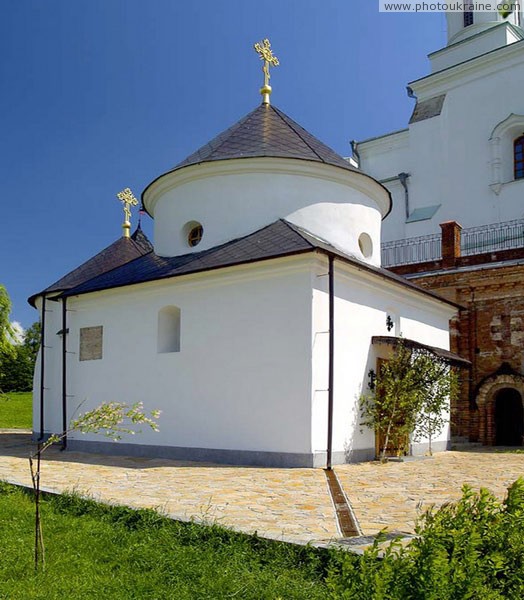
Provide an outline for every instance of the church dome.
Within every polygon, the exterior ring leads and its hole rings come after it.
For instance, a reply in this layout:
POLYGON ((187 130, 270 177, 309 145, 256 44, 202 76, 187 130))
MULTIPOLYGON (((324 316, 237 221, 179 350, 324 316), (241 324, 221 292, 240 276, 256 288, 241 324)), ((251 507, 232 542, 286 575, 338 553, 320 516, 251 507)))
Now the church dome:
POLYGON ((240 120, 148 185, 141 196, 144 207, 155 220, 155 252, 162 256, 171 256, 206 249, 252 232, 279 219, 286 219, 316 234, 346 251, 379 265, 380 222, 390 211, 391 199, 388 191, 377 181, 351 166, 349 162, 316 138, 279 109, 267 103, 263 103, 240 120), (374 241, 362 251, 362 238, 374 241))
POLYGON ((319 162, 351 170, 355 170, 350 164, 335 152, 308 132, 279 109, 269 104, 262 104, 249 114, 177 165, 175 169, 210 161, 252 157, 269 157, 292 158, 319 162))

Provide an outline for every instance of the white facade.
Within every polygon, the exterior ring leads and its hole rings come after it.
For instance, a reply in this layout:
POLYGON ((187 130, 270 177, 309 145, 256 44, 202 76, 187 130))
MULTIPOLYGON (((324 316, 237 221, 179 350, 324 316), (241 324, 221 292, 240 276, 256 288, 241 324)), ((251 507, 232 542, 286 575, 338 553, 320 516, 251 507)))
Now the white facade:
MULTIPOLYGON (((315 253, 129 287, 88 294, 68 298, 67 371, 67 418, 109 401, 144 402, 146 410, 161 409, 159 434, 146 429, 137 436, 127 436, 110 451, 241 463, 292 466, 325 466, 327 444, 329 308, 327 282, 328 259, 325 255, 315 253), (180 351, 159 352, 159 315, 167 306, 180 308, 180 351), (79 360, 80 328, 103 326, 102 359, 79 360)), ((369 370, 375 368, 377 356, 390 351, 370 344, 372 335, 399 335, 444 348, 449 348, 448 322, 455 312, 454 308, 395 282, 387 282, 342 260, 335 260, 335 346, 333 463, 374 457, 374 432, 360 432, 358 398, 366 390, 369 370), (387 314, 395 319, 395 330, 388 334, 386 326, 387 314)), ((47 303, 49 310, 47 324, 49 348, 46 352, 45 432, 61 431, 61 336, 53 332, 60 330, 62 316, 60 303, 47 303)), ((107 443, 98 435, 72 434, 69 439, 69 447, 107 450, 107 443)), ((35 394, 35 430, 40 422, 38 394, 35 394)), ((441 435, 441 449, 447 445, 448 430, 441 435)), ((34 386, 37 391, 41 375, 37 367, 34 386)))
POLYGON ((371 264, 380 266, 380 222, 390 209, 390 201, 384 189, 371 178, 330 165, 299 160, 276 158, 253 158, 212 162, 188 167, 164 175, 150 186, 143 197, 146 206, 155 220, 155 252, 161 256, 171 256, 204 250, 252 232, 283 218, 328 241, 341 250, 371 264), (187 245, 187 223, 201 223, 204 233, 201 243, 192 248, 187 245), (371 241, 369 253, 362 245, 362 234, 368 235, 371 241))
POLYGON ((417 99, 417 104, 408 129, 361 142, 357 145, 361 169, 379 180, 392 192, 393 210, 383 223, 383 242, 439 232, 439 223, 456 219, 464 228, 518 219, 524 217, 524 179, 515 180, 513 172, 513 141, 524 132, 524 31, 514 23, 519 22, 520 16, 512 15, 505 20, 493 13, 473 13, 474 24, 464 28, 462 13, 449 13, 448 18, 448 46, 430 55, 432 66, 431 75, 411 83, 410 87, 417 99), (402 173, 406 174, 407 195, 399 177, 402 173))
MULTIPOLYGON (((161 410, 160 433, 147 430, 116 443, 101 441, 100 436, 71 433, 67 447, 230 463, 284 466, 324 466, 330 450, 333 464, 370 458, 375 454, 374 431, 360 432, 359 397, 367 391, 369 370, 376 368, 377 357, 386 357, 392 349, 373 345, 372 336, 399 336, 442 349, 449 349, 449 322, 457 307, 380 269, 381 222, 392 207, 388 190, 371 177, 350 167, 345 161, 278 110, 262 105, 232 128, 147 187, 143 195, 144 206, 155 220, 154 252, 141 236, 117 242, 42 293, 47 294, 43 387, 39 361, 35 375, 34 420, 35 435, 62 432, 72 416, 107 402, 143 403, 146 410, 161 410), (329 405, 333 408, 333 425, 328 435, 329 405), (262 136, 260 155, 254 130, 262 136), (388 317, 394 324, 394 331, 388 331, 388 317)), ((445 449, 449 435, 445 430, 435 447, 445 449)))

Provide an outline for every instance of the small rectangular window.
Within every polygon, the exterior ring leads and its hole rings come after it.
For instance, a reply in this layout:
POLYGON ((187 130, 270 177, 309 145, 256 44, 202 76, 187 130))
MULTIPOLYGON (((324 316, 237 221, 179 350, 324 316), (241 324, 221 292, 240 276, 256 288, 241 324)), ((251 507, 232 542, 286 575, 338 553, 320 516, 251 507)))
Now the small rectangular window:
POLYGON ((514 179, 520 179, 524 178, 524 134, 518 138, 514 142, 514 179))
POLYGON ((463 11, 463 19, 464 27, 467 27, 473 24, 474 19, 473 18, 473 10, 463 11))
POLYGON ((95 326, 91 327, 80 328, 80 343, 79 360, 82 361, 102 359, 103 333, 103 326, 95 326))

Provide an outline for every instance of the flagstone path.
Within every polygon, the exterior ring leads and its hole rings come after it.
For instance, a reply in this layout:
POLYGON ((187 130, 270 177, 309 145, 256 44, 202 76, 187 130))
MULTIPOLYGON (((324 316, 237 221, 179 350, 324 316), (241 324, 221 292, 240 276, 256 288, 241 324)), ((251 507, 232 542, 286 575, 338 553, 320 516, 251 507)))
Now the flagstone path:
MULTIPOLYGON (((42 486, 53 491, 74 490, 102 501, 137 507, 157 508, 176 519, 219 523, 234 529, 276 539, 300 543, 312 542, 323 543, 340 537, 333 505, 329 495, 325 475, 322 469, 283 469, 238 467, 159 459, 121 457, 65 451, 50 447, 43 461, 42 486)), ((480 448, 473 451, 445 452, 428 459, 385 464, 367 463, 337 466, 335 470, 365 535, 371 535, 386 527, 391 531, 412 533, 415 520, 423 508, 459 498, 461 484, 468 483, 475 488, 486 487, 502 499, 506 489, 517 477, 524 476, 524 454, 500 453, 480 448)), ((28 432, 0 432, 0 479, 25 485, 31 485, 27 458, 32 447, 28 432)))
MULTIPOLYGON (((75 490, 102 501, 137 507, 155 508, 177 519, 213 522, 239 530, 281 540, 300 543, 339 537, 334 509, 328 491, 326 478, 322 469, 281 469, 237 467, 161 459, 118 457, 69 451, 63 452, 54 447, 47 450, 42 461, 41 486, 54 491, 75 490)), ((29 434, 0 434, 0 479, 27 485, 31 483, 27 458, 31 448, 29 434)))

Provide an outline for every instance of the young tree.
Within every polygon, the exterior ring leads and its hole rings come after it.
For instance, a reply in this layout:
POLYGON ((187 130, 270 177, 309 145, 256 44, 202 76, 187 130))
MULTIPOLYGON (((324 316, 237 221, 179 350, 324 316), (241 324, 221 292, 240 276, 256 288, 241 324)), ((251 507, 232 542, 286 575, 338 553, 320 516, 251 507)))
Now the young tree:
POLYGON ((116 402, 103 403, 103 404, 71 421, 68 429, 60 434, 51 435, 46 442, 38 444, 37 451, 29 456, 29 462, 33 487, 35 495, 35 538, 34 561, 36 571, 40 563, 45 564, 45 554, 40 513, 40 496, 41 462, 42 454, 52 445, 61 441, 69 434, 74 431, 78 431, 82 433, 100 433, 115 441, 120 440, 123 434, 135 434, 136 432, 130 425, 148 425, 154 432, 159 430, 156 421, 160 415, 160 411, 154 410, 147 414, 143 411, 143 404, 139 402, 130 406, 124 403, 116 402))
POLYGON ((413 436, 414 441, 423 438, 428 438, 428 454, 432 456, 432 441, 442 431, 449 419, 450 403, 451 398, 455 395, 458 389, 458 381, 457 374, 446 361, 427 352, 421 352, 416 359, 416 364, 422 375, 423 394, 422 401, 416 420, 413 436))
POLYGON ((381 461, 385 462, 388 449, 391 445, 401 454, 412 435, 416 438, 429 437, 429 452, 432 452, 431 441, 442 429, 447 421, 447 410, 449 406, 449 398, 455 389, 456 381, 455 375, 446 362, 428 351, 408 347, 405 342, 400 342, 389 360, 385 361, 370 386, 371 393, 361 397, 362 425, 373 428, 382 442, 380 450, 381 461))

